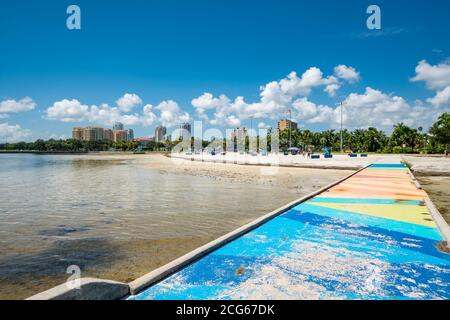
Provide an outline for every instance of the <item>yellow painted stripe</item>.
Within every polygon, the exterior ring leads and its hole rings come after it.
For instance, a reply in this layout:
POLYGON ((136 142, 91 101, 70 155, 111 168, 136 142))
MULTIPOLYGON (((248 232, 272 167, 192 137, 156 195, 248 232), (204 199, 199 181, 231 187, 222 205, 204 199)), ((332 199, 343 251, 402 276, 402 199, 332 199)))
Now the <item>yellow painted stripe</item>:
POLYGON ((426 206, 418 206, 390 204, 350 204, 309 202, 309 204, 340 210, 347 211, 395 220, 431 227, 436 227, 434 222, 432 219, 426 206))

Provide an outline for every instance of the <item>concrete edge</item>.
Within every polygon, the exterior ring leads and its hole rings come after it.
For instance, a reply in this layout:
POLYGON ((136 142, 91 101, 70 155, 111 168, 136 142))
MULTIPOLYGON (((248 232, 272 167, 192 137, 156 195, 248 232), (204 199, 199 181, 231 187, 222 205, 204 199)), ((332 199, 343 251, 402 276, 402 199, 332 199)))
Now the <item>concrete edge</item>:
MULTIPOLYGON (((68 286, 69 282, 67 282, 27 298, 26 300, 116 300, 122 298, 130 293, 130 289, 128 284, 115 281, 92 278, 81 278, 78 289, 68 286)), ((74 285, 76 280, 72 280, 70 284, 74 285)))
POLYGON ((410 168, 408 168, 408 173, 413 182, 416 187, 417 188, 421 190, 422 189, 423 189, 421 185, 417 179, 412 172, 410 168))
POLYGON ((450 250, 450 227, 444 219, 434 204, 428 196, 425 200, 426 205, 432 217, 445 240, 446 241, 446 245, 450 250))
POLYGON ((129 283, 130 290, 130 294, 133 295, 173 274, 181 269, 222 246, 234 240, 244 234, 247 233, 279 215, 305 201, 331 188, 348 179, 354 175, 370 166, 369 164, 345 177, 338 180, 318 190, 292 202, 265 215, 212 241, 180 257, 167 264, 144 275, 129 283))
MULTIPOLYGON (((442 216, 441 214, 427 194, 427 196, 425 199, 425 203, 430 213, 440 232, 444 238, 446 244, 445 244, 448 249, 450 249, 450 227, 442 216)), ((423 190, 422 186, 420 184, 417 179, 414 175, 412 171, 408 168, 408 172, 416 187, 423 190)))
MULTIPOLYGON (((433 219, 445 240, 447 248, 450 249, 450 227, 427 194, 427 196, 425 199, 425 203, 433 219)), ((412 171, 408 168, 408 172, 412 180, 417 188, 423 190, 422 186, 414 175, 412 171)))

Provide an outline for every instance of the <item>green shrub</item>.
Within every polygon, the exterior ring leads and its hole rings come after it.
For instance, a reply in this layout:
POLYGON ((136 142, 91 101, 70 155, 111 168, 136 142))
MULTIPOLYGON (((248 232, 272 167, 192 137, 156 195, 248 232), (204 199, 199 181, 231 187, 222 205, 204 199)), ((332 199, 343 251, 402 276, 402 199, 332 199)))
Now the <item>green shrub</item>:
POLYGON ((401 146, 396 146, 392 148, 392 152, 395 154, 397 154, 402 153, 403 149, 401 146))

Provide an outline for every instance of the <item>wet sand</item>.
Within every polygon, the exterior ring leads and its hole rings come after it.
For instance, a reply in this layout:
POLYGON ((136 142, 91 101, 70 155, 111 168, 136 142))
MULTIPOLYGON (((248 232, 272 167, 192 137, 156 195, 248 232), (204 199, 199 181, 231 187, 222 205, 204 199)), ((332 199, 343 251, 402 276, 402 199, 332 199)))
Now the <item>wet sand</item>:
MULTIPOLYGON (((184 160, 176 162, 162 155, 98 154, 94 155, 60 156, 49 157, 50 169, 44 173, 24 170, 14 161, 8 171, 12 175, 22 174, 24 179, 18 182, 18 188, 25 188, 28 193, 23 195, 11 190, 11 197, 20 196, 0 205, 0 210, 4 215, 0 232, 0 299, 22 299, 64 282, 70 276, 65 272, 68 265, 79 265, 84 277, 95 277, 128 282, 285 204, 314 191, 351 173, 353 171, 291 168, 269 168, 265 167, 193 162, 184 160), (36 189, 41 183, 45 180, 46 188, 36 189), (29 184, 29 179, 36 179, 33 184, 29 184)), ((10 190, 12 185, 5 185, 2 190, 10 190)), ((35 166, 40 170, 42 163, 35 166)))
POLYGON ((426 191, 433 202, 445 220, 450 226, 450 176, 417 176, 417 178, 425 191, 426 191))
POLYGON ((437 155, 433 156, 428 156, 423 155, 419 156, 403 156, 402 158, 411 165, 411 169, 418 180, 446 221, 450 224, 450 157, 445 157, 437 155))

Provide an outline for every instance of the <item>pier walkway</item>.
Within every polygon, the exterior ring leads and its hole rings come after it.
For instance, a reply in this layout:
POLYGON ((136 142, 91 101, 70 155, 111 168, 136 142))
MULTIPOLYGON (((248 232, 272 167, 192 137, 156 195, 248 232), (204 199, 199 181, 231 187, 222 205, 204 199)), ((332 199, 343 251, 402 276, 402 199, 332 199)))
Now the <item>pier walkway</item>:
POLYGON ((401 164, 374 164, 360 171, 348 179, 320 194, 284 212, 256 228, 202 257, 153 285, 128 298, 141 300, 150 299, 450 299, 450 255, 437 250, 439 243, 444 239, 426 205, 427 194, 415 185, 405 166, 401 164))

